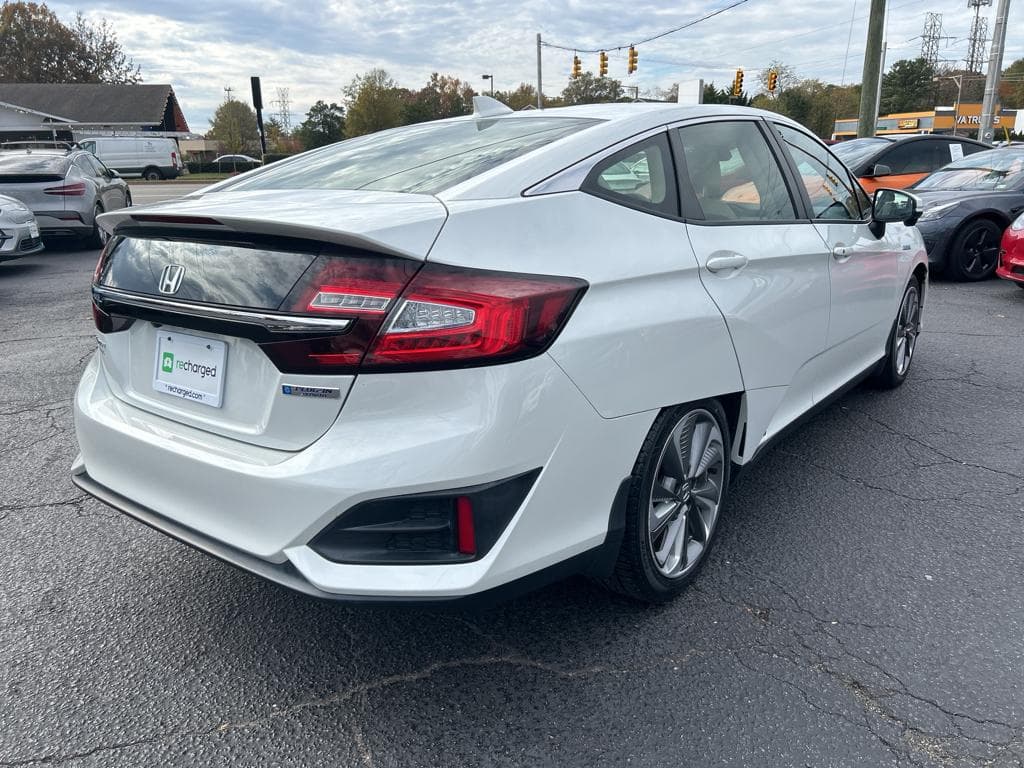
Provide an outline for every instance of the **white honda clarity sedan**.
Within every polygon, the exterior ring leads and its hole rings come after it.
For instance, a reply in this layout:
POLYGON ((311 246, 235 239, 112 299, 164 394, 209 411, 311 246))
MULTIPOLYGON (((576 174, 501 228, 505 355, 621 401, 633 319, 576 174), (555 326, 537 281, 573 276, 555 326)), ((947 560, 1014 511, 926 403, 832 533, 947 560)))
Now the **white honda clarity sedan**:
POLYGON ((75 484, 120 511, 216 557, 308 595, 358 602, 415 602, 497 598, 564 574, 585 572, 638 599, 659 603, 679 593, 709 557, 733 476, 797 419, 866 377, 887 388, 902 384, 915 353, 928 268, 912 194, 881 189, 871 201, 829 149, 799 125, 772 113, 720 105, 610 104, 516 113, 478 96, 475 114, 362 136, 254 170, 176 201, 106 213, 99 221, 112 236, 97 266, 91 294, 98 346, 76 393, 75 421, 81 452, 72 469, 75 484))

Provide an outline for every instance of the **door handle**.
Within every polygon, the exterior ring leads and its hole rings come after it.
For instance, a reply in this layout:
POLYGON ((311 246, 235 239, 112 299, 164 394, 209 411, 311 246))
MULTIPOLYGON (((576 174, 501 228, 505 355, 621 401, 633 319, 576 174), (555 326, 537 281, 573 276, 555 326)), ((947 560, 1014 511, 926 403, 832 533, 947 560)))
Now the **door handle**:
POLYGON ((741 254, 733 253, 733 254, 713 256, 708 259, 705 265, 708 270, 714 273, 729 269, 740 269, 748 263, 748 258, 741 254))
POLYGON ((840 246, 835 246, 832 251, 833 257, 837 260, 843 260, 853 256, 856 251, 856 249, 852 247, 840 246))

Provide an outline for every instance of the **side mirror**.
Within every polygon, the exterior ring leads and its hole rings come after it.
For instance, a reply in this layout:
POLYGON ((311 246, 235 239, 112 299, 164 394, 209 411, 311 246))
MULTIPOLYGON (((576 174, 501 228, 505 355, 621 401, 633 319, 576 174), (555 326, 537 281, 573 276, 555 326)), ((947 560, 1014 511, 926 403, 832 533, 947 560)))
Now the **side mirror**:
POLYGON ((885 230, 885 223, 900 222, 910 227, 917 223, 921 215, 921 205, 919 199, 914 195, 903 190, 883 188, 877 190, 874 195, 871 214, 871 227, 876 236, 881 237, 885 230))
POLYGON ((892 175, 892 171, 889 166, 882 164, 875 164, 872 168, 868 175, 870 177, 876 177, 892 175))

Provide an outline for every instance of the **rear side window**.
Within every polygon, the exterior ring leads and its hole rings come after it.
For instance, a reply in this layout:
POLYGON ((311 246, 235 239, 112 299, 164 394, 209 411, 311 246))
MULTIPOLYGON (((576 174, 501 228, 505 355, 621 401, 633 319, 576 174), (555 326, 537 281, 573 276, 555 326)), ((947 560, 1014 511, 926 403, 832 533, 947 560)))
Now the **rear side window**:
POLYGON ((550 117, 503 117, 494 119, 464 119, 417 124, 352 139, 275 164, 257 175, 232 185, 230 189, 359 189, 433 194, 470 179, 515 158, 596 124, 599 120, 550 117))
POLYGON ((613 202, 663 215, 678 216, 677 190, 667 135, 662 133, 617 152, 604 159, 593 168, 583 186, 584 190, 613 202))
POLYGON ((893 174, 911 174, 928 173, 952 161, 950 144, 944 141, 915 141, 911 140, 897 143, 893 148, 884 153, 878 158, 877 163, 888 166, 893 174))
POLYGON ((684 127, 678 130, 684 149, 686 173, 706 221, 791 221, 796 219, 795 209, 780 168, 763 135, 754 122, 717 122, 684 127))

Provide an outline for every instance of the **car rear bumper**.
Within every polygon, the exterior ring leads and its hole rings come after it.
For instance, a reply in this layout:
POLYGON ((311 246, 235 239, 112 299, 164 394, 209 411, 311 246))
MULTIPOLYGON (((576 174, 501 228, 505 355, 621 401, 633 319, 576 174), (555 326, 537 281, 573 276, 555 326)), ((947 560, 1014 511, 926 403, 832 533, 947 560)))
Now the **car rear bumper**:
POLYGON ((65 236, 83 236, 91 233, 93 227, 84 221, 82 213, 74 210, 65 211, 35 211, 36 220, 42 237, 65 236))
POLYGON ((153 416, 112 396, 97 357, 87 367, 75 401, 75 423, 82 454, 73 471, 75 484, 126 514, 246 570, 311 595, 364 602, 448 600, 489 592, 555 566, 587 560, 608 540, 613 503, 656 414, 644 413, 603 420, 547 355, 514 364, 465 370, 359 376, 337 422, 320 440, 300 452, 285 452, 248 445, 153 416), (350 508, 370 499, 467 487, 513 476, 539 466, 544 469, 495 545, 481 559, 453 564, 354 564, 329 561, 308 545, 316 535, 350 508))

